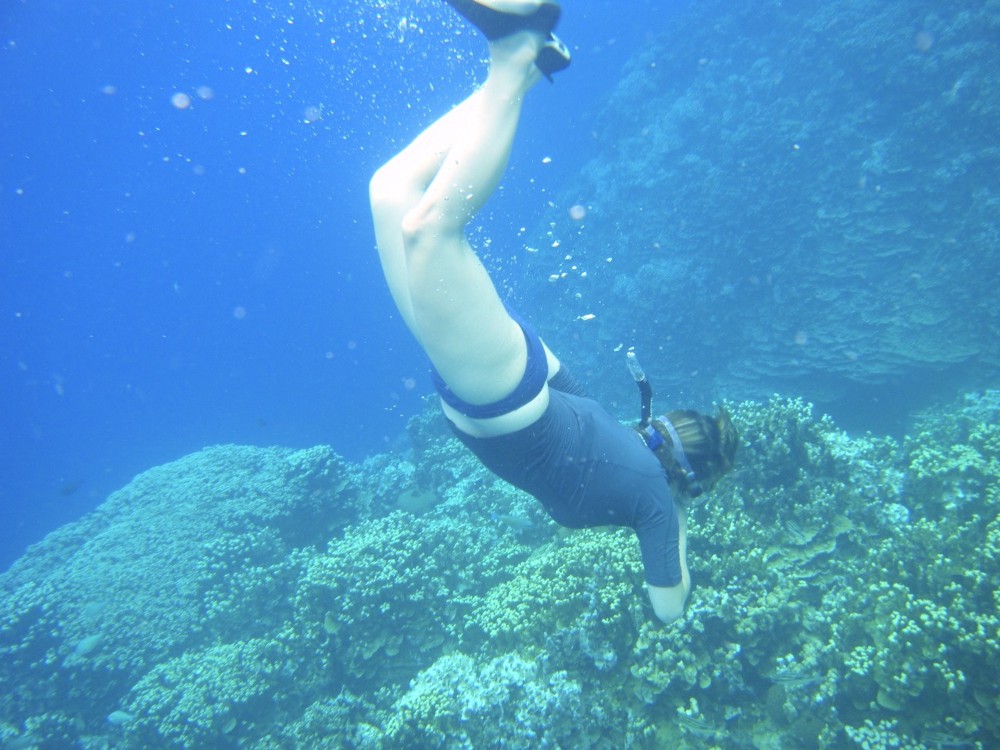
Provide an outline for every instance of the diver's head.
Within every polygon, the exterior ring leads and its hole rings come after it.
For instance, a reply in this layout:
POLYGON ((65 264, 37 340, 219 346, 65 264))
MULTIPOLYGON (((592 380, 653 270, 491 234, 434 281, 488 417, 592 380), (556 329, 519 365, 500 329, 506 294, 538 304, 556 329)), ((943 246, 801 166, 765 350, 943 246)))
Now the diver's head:
POLYGON ((672 487, 678 492, 693 499, 709 490, 731 469, 739 440, 737 432, 728 413, 720 407, 715 417, 690 410, 672 411, 652 420, 649 427, 638 429, 665 469, 672 487))

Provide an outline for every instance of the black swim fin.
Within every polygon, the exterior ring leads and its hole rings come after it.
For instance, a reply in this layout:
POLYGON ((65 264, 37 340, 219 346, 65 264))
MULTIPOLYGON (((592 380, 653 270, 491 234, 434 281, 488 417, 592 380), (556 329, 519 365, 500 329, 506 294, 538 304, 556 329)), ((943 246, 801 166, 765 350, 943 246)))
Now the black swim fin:
POLYGON ((553 74, 565 69, 570 65, 571 59, 570 51, 560 39, 550 32, 547 40, 536 57, 535 64, 550 82, 553 74))
POLYGON ((523 30, 534 31, 549 36, 556 26, 561 14, 561 8, 558 3, 544 0, 533 13, 525 15, 500 11, 476 0, 445 0, 483 33, 487 39, 491 41, 523 30))

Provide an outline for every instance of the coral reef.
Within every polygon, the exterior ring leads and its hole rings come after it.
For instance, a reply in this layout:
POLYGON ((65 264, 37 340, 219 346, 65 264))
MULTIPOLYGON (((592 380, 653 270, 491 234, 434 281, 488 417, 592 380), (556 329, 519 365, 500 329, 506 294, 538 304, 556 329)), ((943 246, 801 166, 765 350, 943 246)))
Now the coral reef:
POLYGON ((511 577, 492 588, 471 612, 469 626, 472 640, 476 640, 475 630, 482 630, 490 643, 514 646, 539 645, 554 638, 572 642, 573 650, 583 645, 581 653, 590 655, 596 660, 614 660, 614 653, 602 657, 595 650, 595 644, 618 642, 617 635, 633 627, 633 621, 644 615, 635 611, 635 604, 642 601, 641 566, 637 557, 635 536, 626 530, 607 531, 590 529, 577 532, 562 541, 553 542, 510 571, 511 577))
POLYGON ((859 0, 828 6, 774 2, 739 6, 717 0, 692 5, 659 40, 640 49, 597 118, 595 155, 537 226, 539 252, 525 256, 525 274, 513 285, 550 339, 585 343, 566 355, 576 371, 585 373, 601 400, 612 401, 610 351, 619 344, 635 345, 663 389, 710 399, 720 391, 762 397, 777 389, 831 402, 863 389, 875 394, 891 383, 895 402, 924 393, 929 379, 950 384, 952 375, 978 373, 989 383, 1000 368, 1000 345, 995 321, 1000 198, 994 177, 998 155, 993 126, 1000 117, 1000 53, 995 44, 1000 16, 987 0, 946 8, 926 0, 887 4, 859 0), (587 206, 586 222, 575 221, 566 210, 578 202, 587 206), (597 315, 582 327, 577 319, 589 311, 597 315))
MULTIPOLYGON (((415 518, 397 510, 384 518, 368 521, 348 530, 343 539, 331 544, 325 553, 311 555, 293 597, 295 617, 300 636, 313 645, 322 660, 323 670, 339 685, 358 687, 395 683, 430 664, 446 643, 454 643, 482 582, 483 562, 504 543, 496 538, 496 528, 454 523, 444 513, 415 518), (456 545, 457 534, 462 533, 461 544, 456 545)), ((515 558, 520 552, 512 545, 508 553, 515 558)))
POLYGON ((297 548, 337 535, 335 530, 359 515, 353 474, 357 471, 326 448, 297 451, 219 446, 141 474, 84 519, 54 532, 15 563, 0 581, 0 666, 3 682, 0 715, 18 717, 18 724, 29 727, 38 709, 59 695, 59 710, 70 714, 87 729, 101 728, 132 685, 152 669, 177 655, 221 640, 270 633, 291 613, 284 593, 298 577, 297 548))
POLYGON ((377 457, 375 477, 323 450, 296 453, 246 448, 212 448, 140 476, 91 516, 47 539, 0 579, 0 740, 14 747, 203 748, 244 747, 262 750, 321 748, 489 747, 690 748, 990 747, 1000 741, 1000 620, 995 582, 1000 574, 1000 393, 985 392, 917 417, 905 440, 847 434, 799 398, 727 404, 746 441, 736 472, 689 512, 690 562, 695 587, 686 617, 669 628, 658 625, 646 602, 635 538, 624 530, 596 529, 565 534, 537 515, 530 499, 495 481, 447 435, 432 436, 433 420, 424 414, 413 425, 440 463, 420 480, 413 455, 377 457), (394 507, 397 488, 384 475, 426 485, 441 501, 418 516, 394 507), (526 528, 496 521, 500 511, 532 520, 526 528), (331 517, 317 528, 317 502, 331 517))
POLYGON ((527 750, 542 747, 569 747, 592 746, 577 739, 600 726, 604 719, 602 708, 585 711, 581 686, 562 671, 543 673, 537 663, 518 654, 504 654, 481 665, 468 655, 455 654, 443 657, 417 676, 406 693, 394 704, 385 731, 384 743, 390 747, 451 748, 504 747, 527 750))
POLYGON ((123 743, 129 747, 193 748, 224 746, 232 733, 248 733, 254 725, 270 726, 289 700, 295 701, 297 665, 290 650, 279 640, 254 639, 191 651, 159 664, 136 683, 124 701, 124 713, 130 718, 121 723, 123 743))

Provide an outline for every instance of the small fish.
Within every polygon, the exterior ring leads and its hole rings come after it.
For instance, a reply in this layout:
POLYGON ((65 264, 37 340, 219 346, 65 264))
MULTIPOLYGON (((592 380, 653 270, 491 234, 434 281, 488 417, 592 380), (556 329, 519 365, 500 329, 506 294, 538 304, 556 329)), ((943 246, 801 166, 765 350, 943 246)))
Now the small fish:
POLYGON ((516 530, 521 531, 527 530, 534 527, 534 523, 528 518, 521 516, 506 514, 499 514, 495 512, 491 514, 491 520, 502 523, 516 530))
POLYGON ((340 630, 340 626, 334 614, 328 611, 325 615, 324 620, 324 630, 329 634, 334 635, 340 630))
POLYGON ((820 677, 815 674, 799 672, 792 670, 776 670, 767 677, 774 683, 787 688, 804 687, 820 681, 820 677))
POLYGON ((73 650, 76 655, 82 657, 87 655, 94 651, 100 644, 103 639, 103 633, 96 633, 80 640, 75 646, 73 650))
POLYGON ((933 748, 934 750, 959 749, 972 747, 972 743, 966 739, 938 730, 926 730, 921 733, 921 741, 929 747, 933 748))
POLYGON ((81 479, 74 479, 63 483, 60 487, 58 492, 61 497, 68 497, 76 492, 84 481, 81 479))
POLYGON ((785 524, 785 530, 790 540, 794 544, 801 546, 808 544, 815 537, 815 532, 811 533, 798 524, 793 521, 790 521, 785 524))
POLYGON ((677 721, 682 730, 687 732, 697 737, 701 737, 707 739, 718 738, 726 735, 726 731, 723 729, 710 724, 702 718, 693 717, 685 714, 680 714, 677 721))
POLYGON ((107 716, 108 723, 116 726, 120 726, 128 723, 135 719, 133 715, 122 710, 116 710, 107 716))

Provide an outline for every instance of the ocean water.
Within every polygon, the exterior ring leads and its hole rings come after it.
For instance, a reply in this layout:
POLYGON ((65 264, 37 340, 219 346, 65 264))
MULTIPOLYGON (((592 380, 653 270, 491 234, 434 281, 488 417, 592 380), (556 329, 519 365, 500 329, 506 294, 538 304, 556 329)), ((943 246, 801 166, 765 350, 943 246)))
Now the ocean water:
POLYGON ((506 301, 526 315, 598 399, 625 422, 638 412, 623 353, 638 352, 663 408, 727 404, 744 438, 735 472, 691 516, 691 564, 697 587, 683 623, 659 629, 645 605, 634 537, 626 532, 560 533, 534 501, 495 480, 450 438, 432 403, 426 360, 394 310, 379 270, 366 199, 372 171, 483 78, 485 45, 443 2, 355 3, 214 2, 134 8, 17 2, 0 10, 0 324, 0 408, 4 454, 0 509, 0 747, 119 748, 993 747, 1000 741, 1000 634, 994 585, 1000 570, 997 402, 1000 223, 995 124, 1000 113, 1000 10, 995 3, 758 3, 568 2, 558 32, 573 48, 573 66, 529 97, 508 175, 469 232, 506 301))
MULTIPOLYGON (((0 106, 4 137, 0 217, 2 236, 3 437, 6 456, 0 499, 10 522, 3 525, 0 560, 6 566, 46 532, 82 515, 140 471, 207 445, 231 442, 305 447, 324 442, 352 459, 392 446, 430 389, 425 360, 396 316, 377 263, 367 204, 367 180, 376 167, 467 92, 482 71, 482 43, 437 3, 309 4, 253 3, 135 9, 13 3, 2 10, 3 74, 10 91, 0 106)), ((651 17, 665 23, 674 10, 648 4, 621 14, 617 29, 587 30, 609 7, 601 3, 566 19, 566 30, 583 32, 578 78, 561 81, 530 107, 511 172, 525 189, 509 190, 484 219, 508 230, 537 224, 545 198, 585 162, 592 137, 571 124, 593 116, 651 17)))

